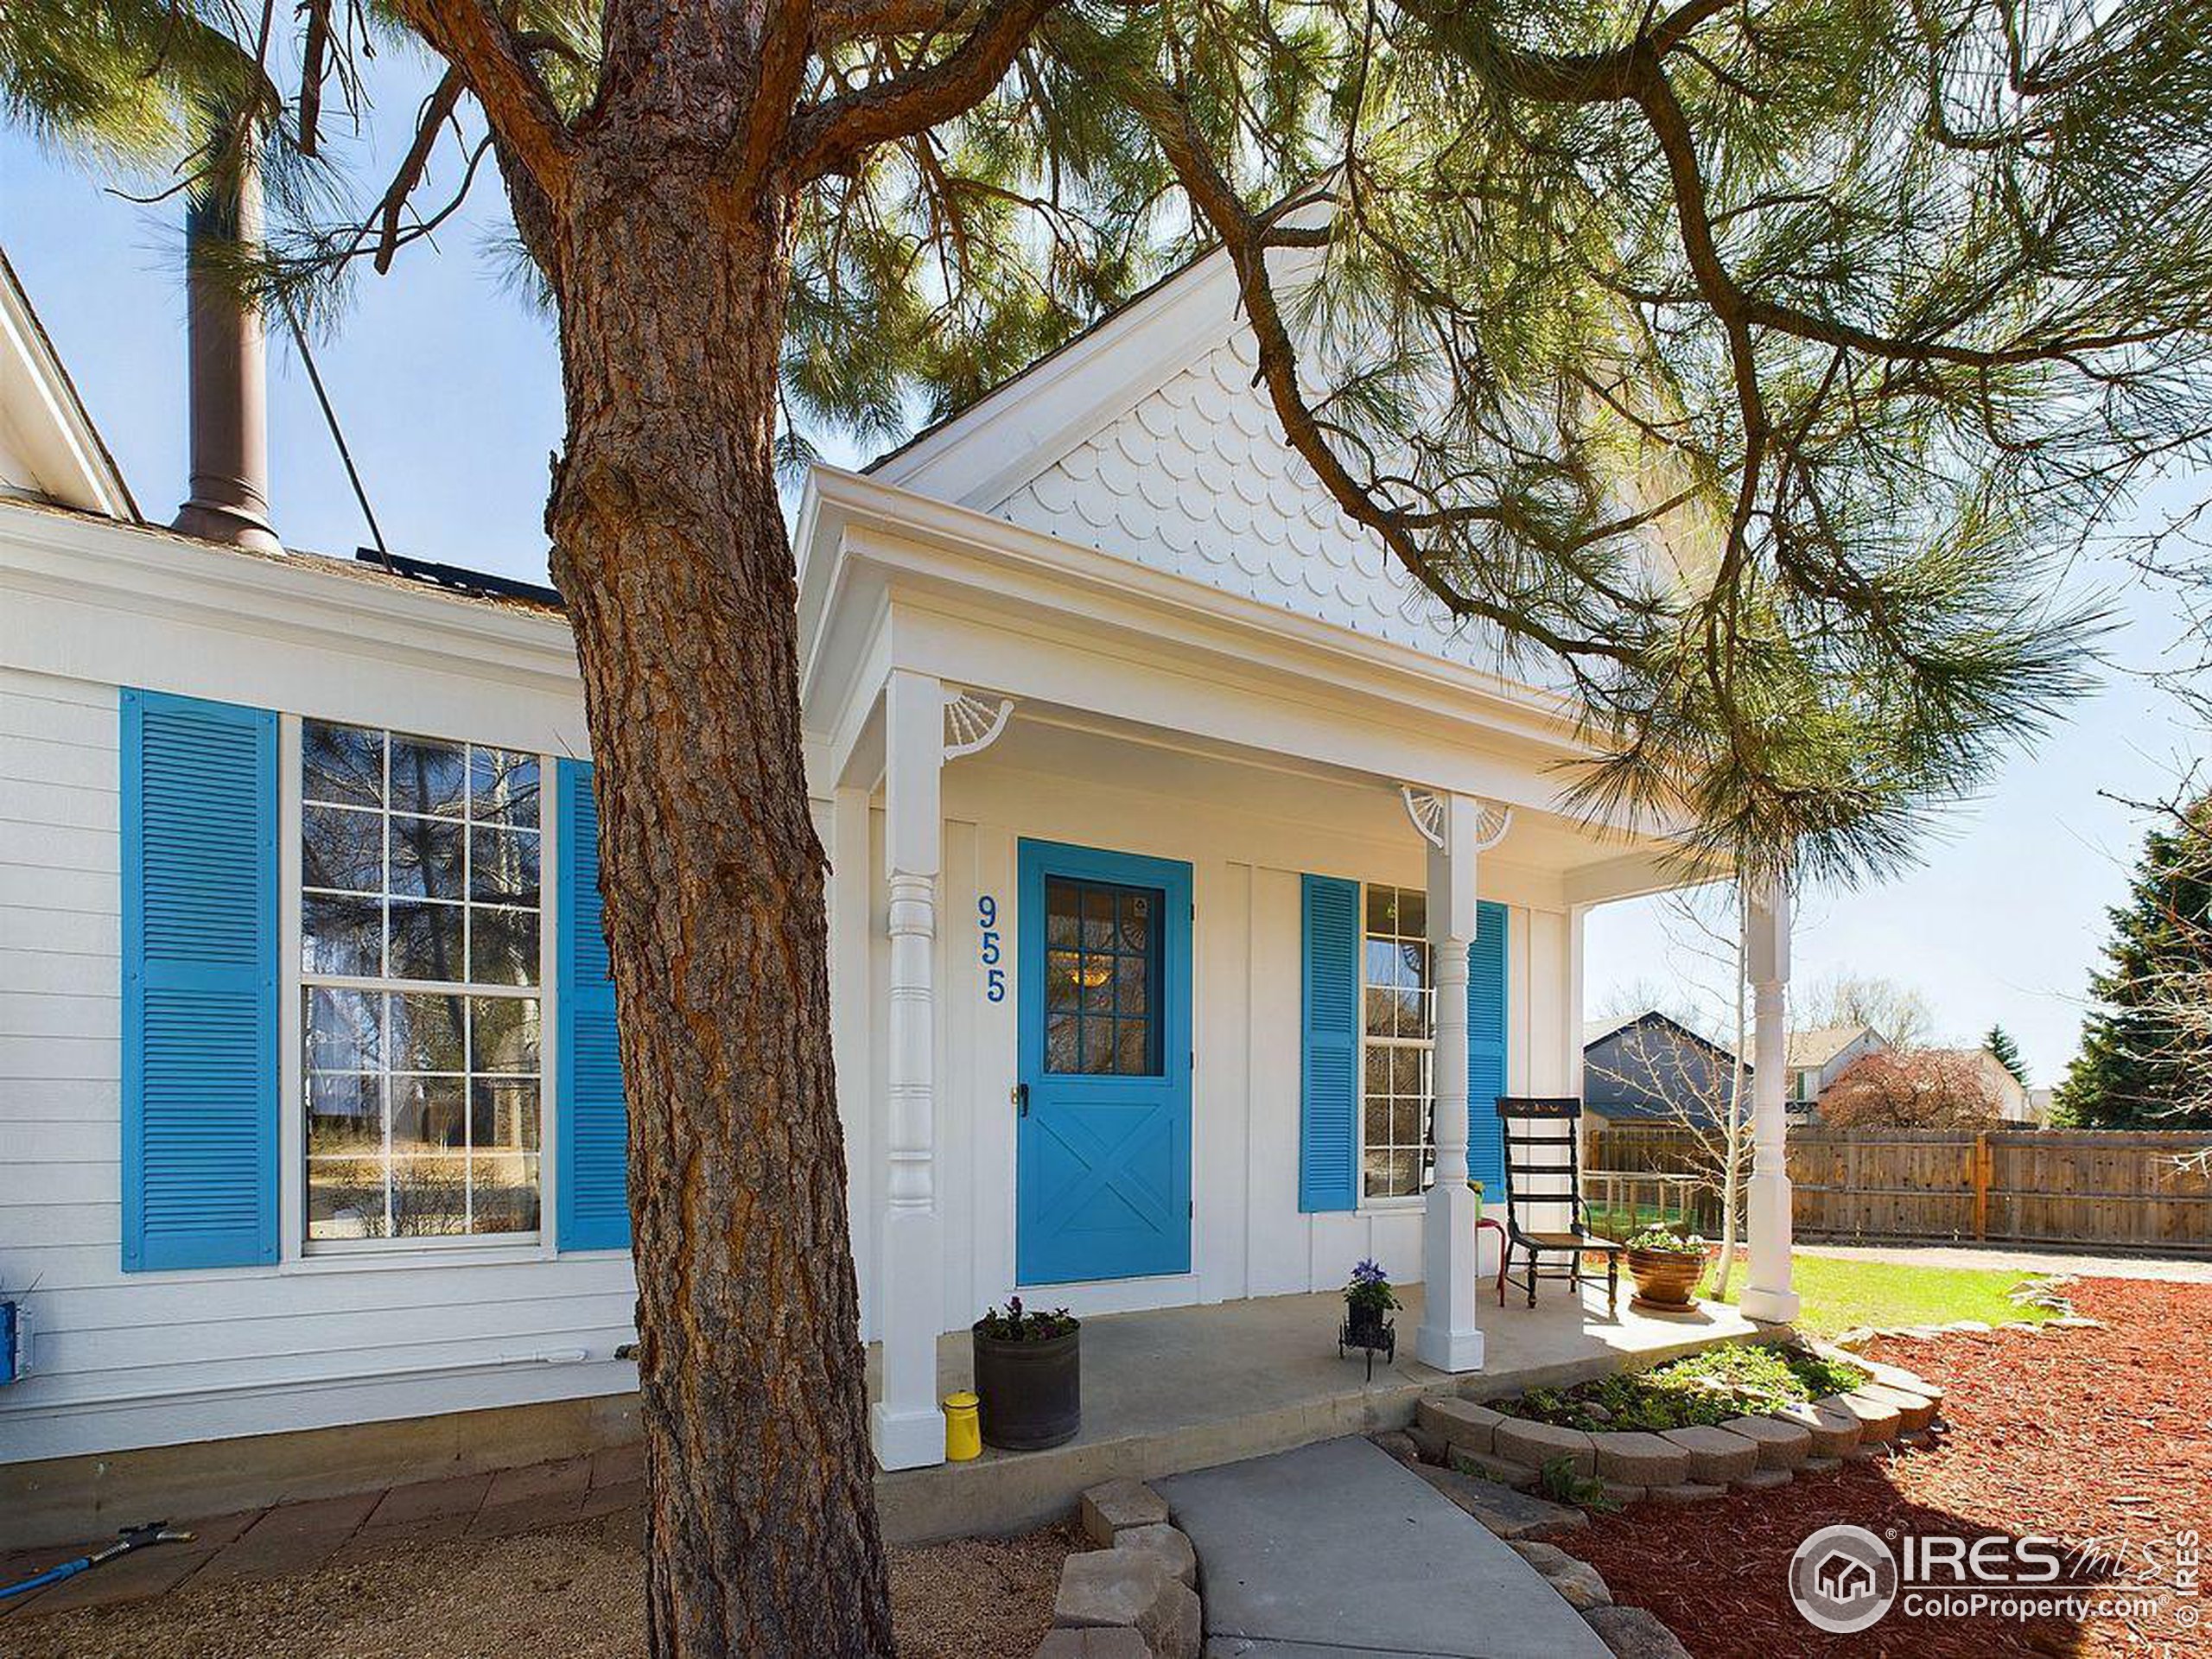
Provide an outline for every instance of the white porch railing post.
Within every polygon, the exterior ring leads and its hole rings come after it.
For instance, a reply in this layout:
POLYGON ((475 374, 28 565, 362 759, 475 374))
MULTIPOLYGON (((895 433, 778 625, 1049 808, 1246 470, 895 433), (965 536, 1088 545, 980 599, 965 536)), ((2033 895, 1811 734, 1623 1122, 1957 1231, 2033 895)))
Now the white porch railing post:
POLYGON ((890 949, 887 1042, 887 1101, 886 1202, 880 1249, 882 1279, 877 1301, 882 1344, 881 1391, 871 1419, 874 1453, 886 1470, 934 1465, 944 1461, 944 1424, 938 1400, 938 1340, 944 1324, 941 1232, 934 1203, 934 959, 938 882, 941 859, 941 771, 944 756, 944 702, 941 683, 934 676, 893 669, 886 688, 886 847, 890 949))
POLYGON ((1748 1187, 1749 1271, 1738 1306, 1747 1318, 1783 1323, 1796 1319, 1801 1303, 1792 1287, 1792 1192, 1786 1164, 1786 995, 1790 967, 1790 906, 1786 886, 1770 880, 1753 888, 1746 909, 1745 962, 1753 992, 1754 1066, 1752 1095, 1753 1160, 1748 1187))
POLYGON ((1435 999, 1433 1072, 1435 1180, 1427 1197, 1423 1224, 1424 1312, 1415 1347, 1421 1362, 1450 1373, 1480 1370, 1484 1341, 1478 1323, 1479 1202, 1468 1185, 1468 998, 1469 958, 1477 928, 1477 865, 1482 804, 1466 796, 1441 796, 1427 862, 1427 923, 1435 999))

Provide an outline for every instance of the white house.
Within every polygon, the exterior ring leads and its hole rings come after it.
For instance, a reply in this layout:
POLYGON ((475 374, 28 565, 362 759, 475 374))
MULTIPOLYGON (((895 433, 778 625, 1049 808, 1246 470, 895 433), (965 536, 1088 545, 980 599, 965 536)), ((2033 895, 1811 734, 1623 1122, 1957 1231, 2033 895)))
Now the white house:
MULTIPOLYGON (((1205 1303, 1336 1287, 1362 1255, 1427 1286, 1419 1355, 1447 1371, 1480 1367, 1475 1179, 1500 1196, 1496 1095, 1578 1090, 1585 912, 1678 880, 1653 833, 1575 819, 1560 800, 1579 741, 1558 696, 1504 677, 1322 495, 1256 394, 1226 264, 1205 259, 863 474, 817 467, 798 516, 804 723, 817 823, 830 855, 835 1033, 866 1337, 884 1345, 878 1454, 892 1468, 940 1460, 934 1340, 1014 1290, 1084 1312, 1205 1303)), ((569 633, 552 597, 193 537, 143 524, 11 282, 0 422, 0 1294, 20 1297, 36 1338, 30 1374, 0 1390, 0 1461, 39 1460, 626 1394, 634 1388, 621 1091, 597 906, 588 741, 569 633)), ((1762 1164, 1749 1313, 1788 1317, 1788 1198, 1779 1157, 1786 905, 1755 908, 1762 1164)))

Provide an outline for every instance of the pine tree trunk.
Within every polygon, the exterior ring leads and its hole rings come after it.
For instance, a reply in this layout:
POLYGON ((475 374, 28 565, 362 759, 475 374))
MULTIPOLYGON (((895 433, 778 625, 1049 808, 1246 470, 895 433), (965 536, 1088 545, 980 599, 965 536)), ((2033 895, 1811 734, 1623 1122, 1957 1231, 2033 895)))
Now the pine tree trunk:
POLYGON ((627 1090, 642 1412, 647 1446, 650 1644, 654 1655, 874 1655, 892 1652, 885 1562, 874 1509, 863 1362, 831 1061, 823 855, 809 810, 798 722, 794 569, 772 465, 778 365, 790 263, 791 201, 770 189, 737 213, 710 164, 644 123, 625 144, 594 149, 557 215, 524 227, 555 279, 569 425, 548 513, 555 571, 575 631, 596 772, 604 894, 627 1090))

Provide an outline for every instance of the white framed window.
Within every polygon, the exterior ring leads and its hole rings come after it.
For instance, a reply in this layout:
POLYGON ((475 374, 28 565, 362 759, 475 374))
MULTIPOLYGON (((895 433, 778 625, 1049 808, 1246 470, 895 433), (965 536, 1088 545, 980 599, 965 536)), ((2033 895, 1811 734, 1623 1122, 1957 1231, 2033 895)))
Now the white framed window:
POLYGON ((544 1037, 541 969, 546 920, 541 886, 544 825, 540 757, 526 753, 308 719, 301 722, 299 935, 306 1244, 316 1251, 494 1238, 509 1243, 533 1240, 540 1228, 544 1037))
POLYGON ((1361 1197, 1363 1202, 1418 1198, 1434 1179, 1432 1119, 1435 992, 1426 930, 1426 893, 1422 890, 1368 883, 1363 889, 1361 1197))

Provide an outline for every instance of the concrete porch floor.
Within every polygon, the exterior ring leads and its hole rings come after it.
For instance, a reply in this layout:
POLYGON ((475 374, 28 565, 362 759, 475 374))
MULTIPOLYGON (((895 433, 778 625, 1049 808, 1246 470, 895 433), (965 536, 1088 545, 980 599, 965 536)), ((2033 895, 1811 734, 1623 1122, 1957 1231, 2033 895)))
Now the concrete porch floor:
MULTIPOLYGON (((1338 1359, 1334 1344, 1343 1303, 1333 1292, 1085 1318, 1083 1339, 1083 1429, 1074 1440, 1052 1450, 1010 1454, 988 1448, 975 1461, 877 1475, 878 1507, 887 1540, 899 1544, 1018 1530, 1064 1517, 1083 1488, 1117 1475, 1147 1478, 1235 1461, 1335 1437, 1404 1426, 1423 1395, 1452 1394, 1479 1399, 1590 1379, 1620 1366, 1639 1369, 1726 1340, 1773 1332, 1722 1305, 1701 1304, 1689 1315, 1654 1317, 1630 1309, 1624 1283, 1618 1318, 1607 1319, 1602 1284, 1575 1299, 1564 1284, 1547 1284, 1534 1311, 1513 1291, 1502 1309, 1487 1292, 1481 1312, 1485 1369, 1459 1377, 1431 1369, 1412 1357, 1421 1315, 1421 1287, 1402 1287, 1396 1362, 1377 1361, 1370 1383, 1361 1355, 1338 1359)), ((970 1341, 963 1331, 939 1340, 939 1396, 972 1383, 970 1341)))

